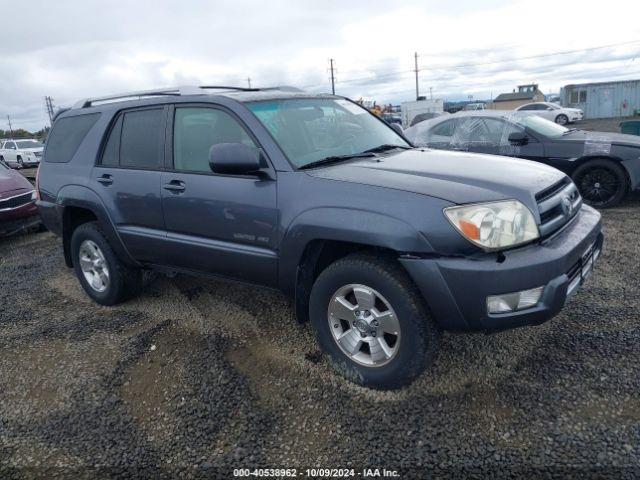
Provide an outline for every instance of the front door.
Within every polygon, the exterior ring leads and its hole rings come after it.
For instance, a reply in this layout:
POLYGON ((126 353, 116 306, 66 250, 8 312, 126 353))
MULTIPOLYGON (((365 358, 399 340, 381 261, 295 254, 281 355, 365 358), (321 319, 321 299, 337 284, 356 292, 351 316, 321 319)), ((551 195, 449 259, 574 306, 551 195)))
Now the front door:
POLYGON ((128 251, 137 260, 144 263, 162 264, 165 234, 160 192, 161 188, 161 173, 164 157, 164 137, 166 110, 163 106, 125 111, 118 116, 112 127, 100 161, 92 171, 91 180, 91 188, 99 195, 128 251))
POLYGON ((218 275, 275 287, 277 275, 276 237, 277 227, 276 190, 275 173, 266 160, 264 166, 273 174, 256 176, 214 174, 209 165, 209 151, 212 145, 223 143, 243 143, 255 148, 260 148, 238 119, 229 111, 211 106, 176 106, 169 116, 172 124, 170 143, 172 152, 166 172, 162 176, 162 201, 168 242, 167 261, 169 265, 183 269, 218 275))

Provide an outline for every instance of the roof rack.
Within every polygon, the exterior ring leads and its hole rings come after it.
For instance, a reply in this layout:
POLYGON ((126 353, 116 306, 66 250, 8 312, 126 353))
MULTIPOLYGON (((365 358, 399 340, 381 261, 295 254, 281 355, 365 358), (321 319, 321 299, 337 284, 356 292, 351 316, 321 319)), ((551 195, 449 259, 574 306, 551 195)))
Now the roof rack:
POLYGON ((229 86, 214 86, 207 85, 203 86, 186 86, 170 87, 161 89, 130 92, 100 97, 88 98, 79 101, 71 108, 87 108, 102 103, 107 103, 152 97, 165 96, 204 95, 208 94, 207 90, 220 90, 249 92, 266 91, 277 91, 302 92, 302 90, 295 87, 285 86, 280 87, 258 88, 249 88, 229 86))

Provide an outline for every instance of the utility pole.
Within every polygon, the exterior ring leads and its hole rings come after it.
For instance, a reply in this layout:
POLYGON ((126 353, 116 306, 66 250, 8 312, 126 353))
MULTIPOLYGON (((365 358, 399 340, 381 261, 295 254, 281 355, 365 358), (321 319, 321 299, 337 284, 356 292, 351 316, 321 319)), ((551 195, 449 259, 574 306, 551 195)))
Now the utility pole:
POLYGON ((336 95, 335 94, 335 85, 334 66, 334 59, 331 58, 330 61, 330 76, 331 82, 332 94, 336 95))
POLYGON ((54 110, 53 101, 51 97, 49 96, 45 96, 45 102, 47 111, 50 121, 50 126, 52 126, 54 115, 54 110))
POLYGON ((251 85, 251 78, 249 77, 247 77, 248 88, 250 89, 252 88, 251 85))
POLYGON ((10 138, 13 138, 12 124, 11 123, 10 117, 8 114, 7 116, 10 132, 10 138))
POLYGON ((416 96, 416 100, 419 100, 419 81, 418 77, 419 73, 418 62, 418 54, 416 51, 414 54, 414 66, 415 78, 416 96))
POLYGON ((432 87, 429 87, 430 95, 430 99, 433 100, 432 89, 432 87))

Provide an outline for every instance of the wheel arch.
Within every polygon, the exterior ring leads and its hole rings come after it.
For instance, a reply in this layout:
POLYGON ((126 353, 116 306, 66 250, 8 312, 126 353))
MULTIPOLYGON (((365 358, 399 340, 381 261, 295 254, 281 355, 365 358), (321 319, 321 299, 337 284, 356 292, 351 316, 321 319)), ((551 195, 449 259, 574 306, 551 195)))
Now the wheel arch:
POLYGON ((404 254, 416 252, 431 253, 433 249, 426 239, 412 226, 398 219, 373 212, 351 209, 327 208, 319 208, 307 212, 296 219, 285 235, 281 247, 281 258, 279 272, 279 280, 281 291, 295 299, 295 308, 298 321, 302 323, 308 320, 308 307, 309 295, 315 279, 329 264, 349 254, 364 251, 371 251, 378 255, 397 258, 404 254))
POLYGON ((594 154, 596 155, 585 155, 576 159, 571 174, 572 179, 575 172, 578 168, 587 163, 594 160, 601 160, 614 162, 622 166, 626 174, 627 180, 629 186, 640 183, 640 165, 635 170, 630 168, 629 161, 626 161, 614 155, 594 154))
POLYGON ((139 266, 129 254, 107 212, 99 198, 91 189, 77 185, 63 187, 58 194, 58 201, 62 209, 62 237, 65 262, 68 267, 72 267, 71 248, 71 239, 73 232, 78 226, 91 221, 96 221, 101 231, 105 236, 117 256, 126 264, 130 266, 139 266))

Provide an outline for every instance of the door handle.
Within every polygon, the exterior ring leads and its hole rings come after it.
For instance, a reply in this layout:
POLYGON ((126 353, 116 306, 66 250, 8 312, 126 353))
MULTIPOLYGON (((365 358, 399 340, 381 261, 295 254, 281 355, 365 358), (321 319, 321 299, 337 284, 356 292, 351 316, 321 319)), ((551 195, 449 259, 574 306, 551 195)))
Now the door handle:
POLYGON ((175 193, 181 193, 185 191, 185 186, 184 182, 177 180, 173 180, 167 184, 166 183, 163 187, 164 189, 175 193))
POLYGON ((113 181, 112 175, 108 174, 104 174, 96 180, 98 181, 98 182, 106 186, 110 185, 114 182, 113 181))

